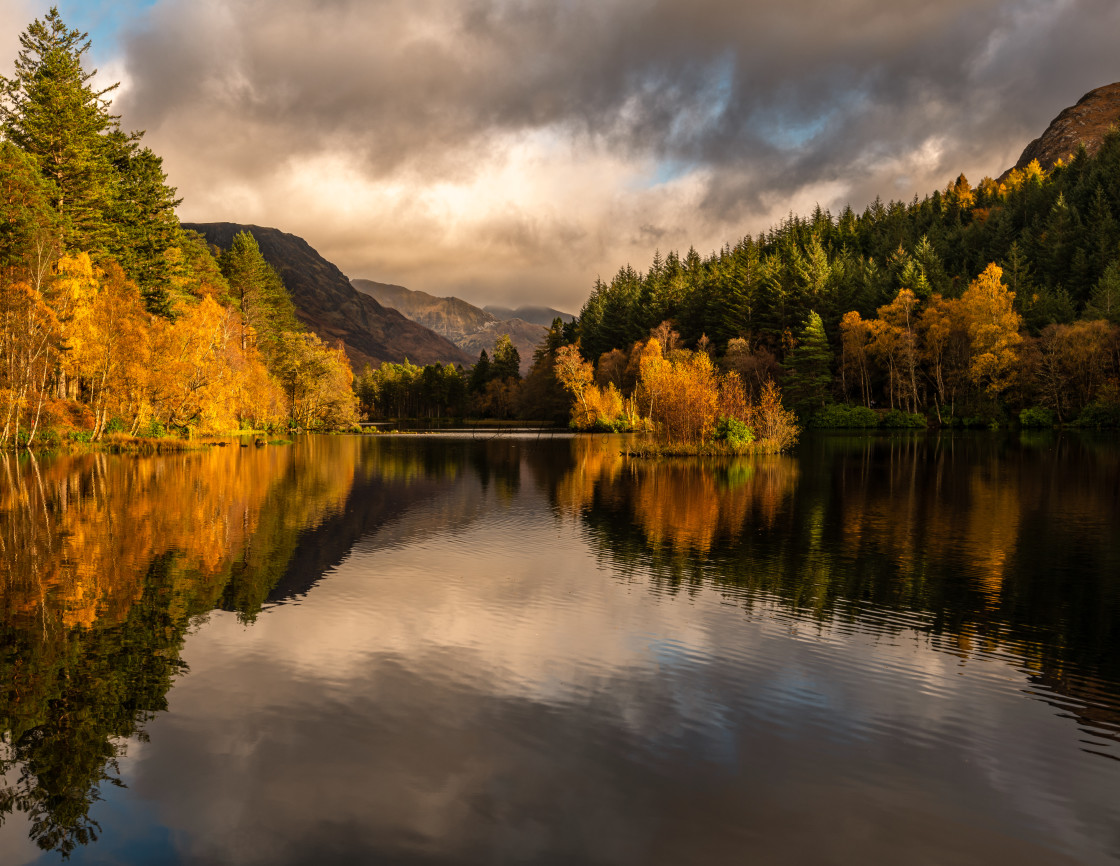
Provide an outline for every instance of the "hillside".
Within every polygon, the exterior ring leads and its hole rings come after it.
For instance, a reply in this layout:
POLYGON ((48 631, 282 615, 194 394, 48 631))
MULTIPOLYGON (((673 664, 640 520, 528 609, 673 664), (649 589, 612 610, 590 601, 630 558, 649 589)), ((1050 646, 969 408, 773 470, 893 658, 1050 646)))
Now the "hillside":
POLYGON ((377 366, 383 361, 401 362, 406 358, 416 364, 441 363, 472 363, 473 359, 448 340, 392 309, 386 308, 370 295, 356 291, 339 268, 323 258, 303 239, 273 228, 228 223, 183 224, 184 228, 199 232, 212 244, 224 249, 229 247, 235 235, 248 230, 255 238, 265 259, 280 273, 296 307, 298 318, 326 342, 341 340, 356 371, 367 363, 377 366))
POLYGON ((574 315, 546 307, 524 305, 515 309, 494 305, 487 305, 482 309, 499 319, 520 319, 524 321, 546 327, 550 327, 554 319, 558 317, 564 321, 569 322, 575 319, 574 315))
POLYGON ((362 279, 355 279, 350 282, 357 289, 386 306, 397 310, 407 317, 451 341, 476 361, 482 350, 492 352, 496 338, 507 333, 519 353, 521 361, 521 374, 526 374, 531 364, 533 352, 548 330, 545 326, 514 317, 502 318, 456 297, 437 297, 424 292, 410 290, 404 287, 362 279))
MULTIPOLYGON (((1120 82, 1097 88, 1084 95, 1076 104, 1061 111, 1042 134, 1027 145, 1014 168, 1023 169, 1033 160, 1037 160, 1043 169, 1048 170, 1054 166, 1059 159, 1066 160, 1083 144, 1090 155, 1098 152, 1110 127, 1120 125, 1120 82)), ((1011 169, 1000 178, 1004 179, 1011 169)))

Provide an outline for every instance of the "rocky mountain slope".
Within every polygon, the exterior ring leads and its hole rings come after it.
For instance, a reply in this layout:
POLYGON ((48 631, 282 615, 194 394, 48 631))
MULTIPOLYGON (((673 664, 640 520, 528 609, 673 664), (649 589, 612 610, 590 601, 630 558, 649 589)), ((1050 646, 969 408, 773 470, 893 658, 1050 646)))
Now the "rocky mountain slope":
POLYGON ((1052 121, 1042 135, 1028 144, 1014 167, 1021 169, 1036 159, 1044 169, 1049 169, 1060 159, 1067 160, 1083 142, 1089 154, 1094 154, 1099 149, 1104 136, 1111 126, 1120 126, 1120 82, 1097 88, 1084 95, 1076 104, 1065 109, 1052 121))
POLYGON ((478 355, 471 357, 451 342, 393 309, 384 307, 372 296, 357 291, 337 267, 323 258, 304 239, 272 228, 228 223, 183 224, 185 228, 201 233, 209 243, 226 250, 240 231, 249 231, 255 238, 265 259, 280 273, 295 305, 298 318, 327 343, 342 341, 356 372, 368 363, 376 367, 383 361, 401 362, 406 358, 415 364, 440 363, 472 364, 478 355))
POLYGON ((351 285, 385 305, 398 310, 409 318, 448 339, 470 356, 473 363, 483 349, 492 353, 495 340, 503 334, 509 335, 521 358, 521 371, 523 375, 528 371, 534 351, 548 330, 545 326, 514 317, 502 318, 456 297, 436 297, 424 292, 410 290, 404 287, 362 279, 353 279, 351 285))

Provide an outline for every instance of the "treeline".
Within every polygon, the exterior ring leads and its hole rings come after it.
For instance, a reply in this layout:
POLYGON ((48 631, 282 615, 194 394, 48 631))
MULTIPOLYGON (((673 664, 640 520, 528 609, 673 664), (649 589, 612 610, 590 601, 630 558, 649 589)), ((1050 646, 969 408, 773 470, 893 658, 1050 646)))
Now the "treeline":
POLYGON ((497 337, 492 355, 484 350, 471 368, 439 363, 419 367, 406 361, 401 364, 384 362, 376 370, 367 366, 356 379, 355 386, 362 414, 371 419, 442 419, 483 418, 505 420, 519 418, 540 421, 562 421, 566 419, 571 401, 553 373, 556 351, 574 339, 571 327, 557 317, 535 352, 532 367, 523 379, 520 374, 520 355, 507 334, 497 337))
POLYGON ((110 110, 111 87, 97 91, 82 63, 91 46, 87 35, 66 26, 55 7, 25 30, 13 77, 0 77, 0 367, 0 448, 53 440, 63 435, 96 440, 115 431, 137 435, 212 433, 290 423, 306 428, 346 426, 357 420, 349 363, 340 349, 327 347, 300 326, 279 275, 266 264, 251 236, 242 234, 218 259, 198 235, 183 230, 173 212, 179 201, 166 181, 160 157, 141 145, 142 132, 125 133, 110 110))
POLYGON ((941 423, 995 422, 1038 409, 1031 417, 1067 421, 1088 413, 1093 423, 1118 423, 1120 409, 1120 133, 1112 131, 1094 157, 1082 150, 1047 173, 1035 163, 999 182, 986 178, 974 189, 963 175, 944 190, 911 203, 876 201, 859 214, 847 207, 838 217, 818 207, 810 217, 792 216, 765 234, 744 239, 704 258, 697 253, 657 255, 645 274, 626 265, 608 282, 597 282, 577 321, 582 352, 608 379, 624 372, 635 346, 663 321, 670 321, 687 347, 702 347, 756 390, 764 381, 779 379, 802 416, 811 417, 834 400, 919 413, 941 423))

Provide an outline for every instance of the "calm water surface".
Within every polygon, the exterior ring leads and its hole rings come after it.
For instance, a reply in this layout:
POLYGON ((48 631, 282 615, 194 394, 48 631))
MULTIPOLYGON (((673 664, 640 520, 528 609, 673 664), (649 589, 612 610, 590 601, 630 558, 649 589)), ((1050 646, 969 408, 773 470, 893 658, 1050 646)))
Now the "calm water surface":
POLYGON ((716 462, 624 460, 618 438, 306 437, 289 447, 219 448, 180 456, 0 457, 0 863, 245 863, 1120 863, 1120 444, 1114 439, 1013 435, 808 438, 793 456, 716 462))

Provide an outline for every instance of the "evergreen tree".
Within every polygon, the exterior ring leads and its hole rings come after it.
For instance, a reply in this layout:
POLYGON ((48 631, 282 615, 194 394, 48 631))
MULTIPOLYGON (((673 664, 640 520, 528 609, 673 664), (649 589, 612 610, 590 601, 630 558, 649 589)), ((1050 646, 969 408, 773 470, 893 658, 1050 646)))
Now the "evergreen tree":
POLYGON ((162 170, 162 161, 150 149, 139 147, 140 133, 126 134, 119 129, 118 118, 110 113, 107 95, 117 88, 117 83, 97 91, 90 83, 97 70, 86 72, 82 62, 91 45, 87 34, 67 27, 54 6, 43 20, 36 19, 20 37, 21 47, 12 78, 0 77, 0 128, 6 138, 30 156, 51 185, 53 205, 61 227, 61 241, 65 250, 110 254, 139 286, 147 311, 168 317, 172 314, 164 252, 178 243, 179 224, 173 210, 179 203, 162 170))
POLYGON ((7 276, 26 280, 37 290, 41 290, 44 281, 60 252, 60 234, 57 215, 52 206, 53 188, 40 175, 33 160, 10 142, 0 142, 0 268, 7 276))
POLYGON ((1094 289, 1085 310, 1086 318, 1107 320, 1114 324, 1120 325, 1120 258, 1112 262, 1107 268, 1094 289))
POLYGON ((505 333, 496 340, 492 361, 490 367, 490 378, 498 380, 520 380, 520 357, 517 348, 513 345, 509 335, 505 333))
POLYGON ((20 37, 21 48, 12 78, 0 77, 0 125, 6 138, 35 158, 42 174, 54 183, 54 206, 67 227, 66 240, 67 247, 100 247, 105 238, 104 212, 110 201, 112 169, 105 137, 117 129, 117 118, 109 114, 106 95, 117 88, 116 84, 96 91, 90 83, 97 70, 86 72, 81 63, 91 45, 88 34, 66 27, 56 7, 52 7, 44 20, 36 19, 20 37))
POLYGON ((245 327, 242 334, 242 347, 246 348, 250 341, 250 330, 255 333, 256 343, 267 360, 272 359, 283 334, 300 330, 293 304, 278 273, 265 260, 253 235, 248 232, 240 232, 234 238, 230 248, 221 257, 221 270, 228 282, 234 303, 240 309, 245 327))
POLYGON ((785 361, 788 377, 785 390, 792 406, 804 415, 824 405, 827 400, 832 379, 831 368, 833 357, 821 318, 815 311, 811 311, 798 338, 798 344, 785 361))
POLYGON ((490 360, 485 348, 480 353, 479 359, 472 369, 471 374, 469 379, 468 390, 471 394, 481 392, 492 377, 490 360))
POLYGON ((182 200, 175 197, 175 189, 167 185, 161 158, 148 148, 140 148, 136 139, 115 131, 108 138, 108 144, 115 150, 113 198, 109 208, 110 230, 107 240, 107 249, 137 283, 148 312, 170 317, 171 295, 168 284, 170 274, 163 254, 169 249, 181 244, 181 230, 174 210, 182 200))

